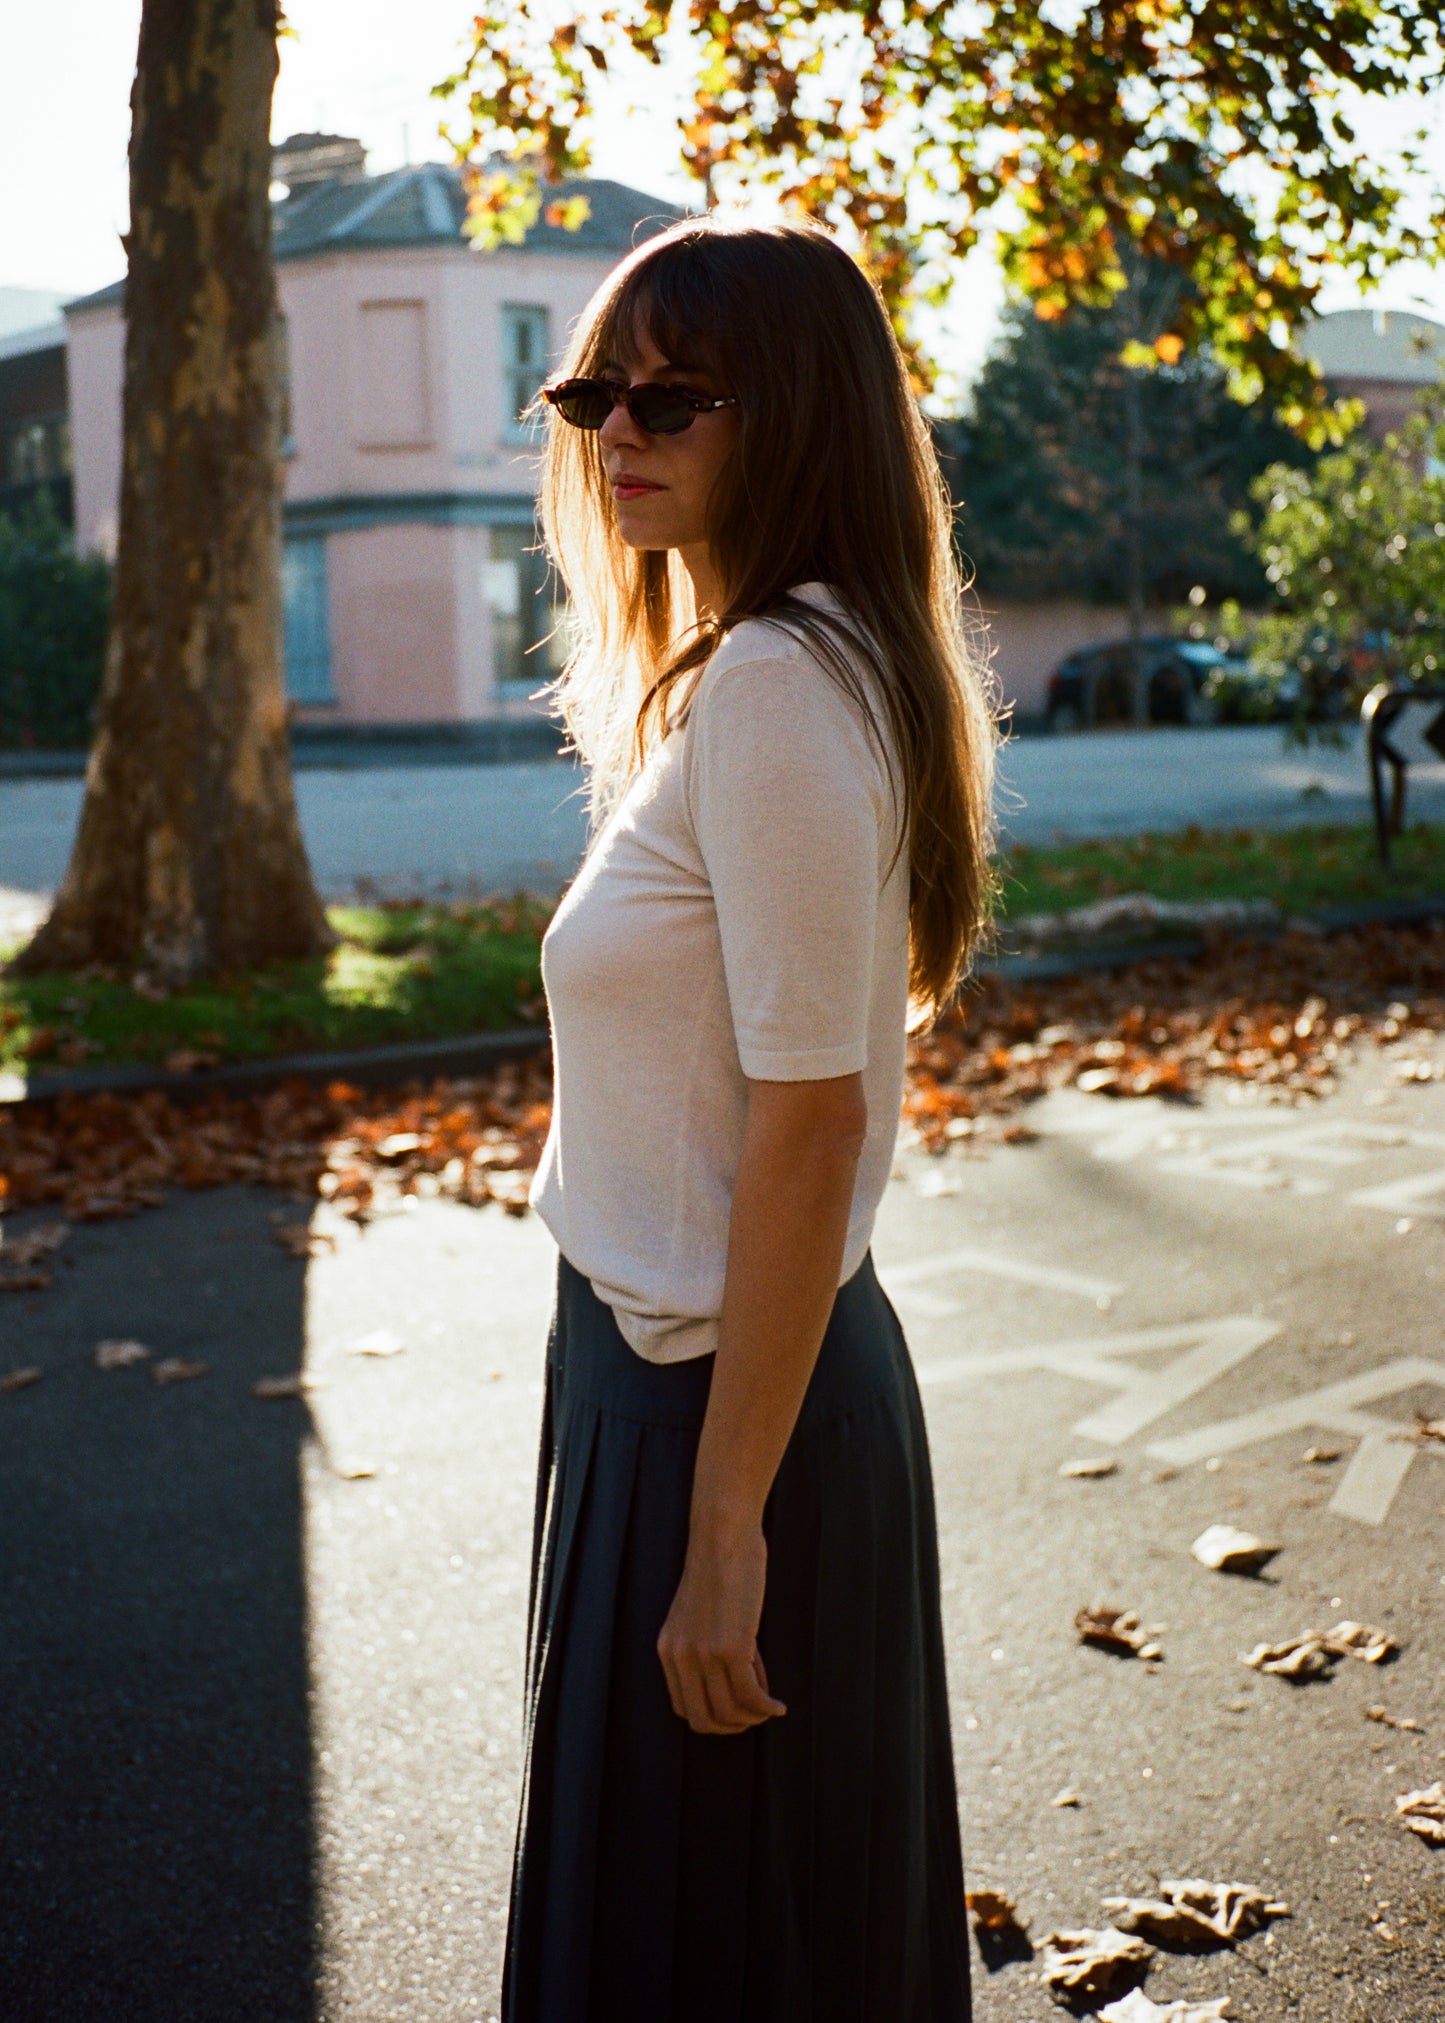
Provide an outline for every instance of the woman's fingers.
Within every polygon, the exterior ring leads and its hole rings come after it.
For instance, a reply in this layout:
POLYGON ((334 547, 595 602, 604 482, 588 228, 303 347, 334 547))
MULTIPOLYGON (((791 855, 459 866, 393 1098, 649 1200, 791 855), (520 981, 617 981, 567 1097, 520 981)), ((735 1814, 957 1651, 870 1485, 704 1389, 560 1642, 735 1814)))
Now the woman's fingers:
POLYGON ((765 1677, 760 1678, 761 1663, 754 1651, 742 1659, 727 1661, 725 1668, 731 1703, 735 1716, 752 1725, 786 1714, 786 1707, 767 1692, 765 1677))
POLYGON ((657 1648, 662 1667, 669 1699, 673 1713, 680 1719, 687 1720, 687 1712, 675 1659, 670 1647, 661 1639, 657 1648))
POLYGON ((662 1658, 672 1708, 696 1733, 734 1735, 786 1712, 785 1706, 766 1692, 751 1654, 728 1657, 683 1649, 669 1652, 662 1658))

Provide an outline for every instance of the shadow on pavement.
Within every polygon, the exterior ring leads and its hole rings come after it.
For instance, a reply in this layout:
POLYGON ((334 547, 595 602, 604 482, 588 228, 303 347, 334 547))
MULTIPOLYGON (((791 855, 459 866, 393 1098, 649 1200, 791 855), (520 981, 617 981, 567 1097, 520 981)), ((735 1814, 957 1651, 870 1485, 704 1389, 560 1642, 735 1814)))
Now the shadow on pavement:
POLYGON ((268 1239, 274 1195, 229 1190, 182 1197, 136 1221, 75 1230, 50 1292, 0 1296, 0 1371, 38 1364, 43 1380, 0 1398, 0 2008, 6 2023, 194 2023, 308 2023, 314 2015, 312 1836, 300 1454, 310 1426, 303 1403, 254 1399, 252 1381, 301 1367, 305 1267, 268 1239), (93 1363, 98 1340, 135 1336, 159 1356, 204 1360, 209 1374, 161 1388, 144 1365, 103 1373, 93 1363))

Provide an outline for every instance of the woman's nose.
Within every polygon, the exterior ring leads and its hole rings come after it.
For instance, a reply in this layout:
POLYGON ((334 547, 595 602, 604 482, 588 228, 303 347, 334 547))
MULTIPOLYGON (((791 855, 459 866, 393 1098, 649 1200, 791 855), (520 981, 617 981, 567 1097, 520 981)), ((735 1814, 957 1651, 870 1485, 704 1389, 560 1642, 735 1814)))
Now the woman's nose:
POLYGON ((600 439, 604 446, 616 449, 627 448, 636 448, 645 444, 648 440, 644 431, 640 430, 624 404, 616 403, 599 431, 600 439))

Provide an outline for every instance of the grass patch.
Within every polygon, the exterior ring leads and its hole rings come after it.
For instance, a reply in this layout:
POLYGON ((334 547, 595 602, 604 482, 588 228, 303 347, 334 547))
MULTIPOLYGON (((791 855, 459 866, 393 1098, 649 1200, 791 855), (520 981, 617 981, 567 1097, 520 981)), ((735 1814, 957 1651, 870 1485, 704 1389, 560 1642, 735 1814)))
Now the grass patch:
POLYGON ((196 1065, 516 1028, 541 1017, 540 942, 551 908, 523 899, 506 905, 335 907, 328 910, 339 946, 323 961, 285 963, 208 982, 163 998, 139 994, 124 977, 95 973, 0 978, 0 1068, 165 1061, 174 1056, 197 1056, 196 1065))
POLYGON ((1373 830, 1364 826, 1315 826, 1274 830, 1201 831, 1197 829, 1042 848, 1017 846, 1000 865, 1004 917, 1057 912, 1123 893, 1143 892, 1167 901, 1267 898, 1289 915, 1363 904, 1417 899, 1445 894, 1445 824, 1412 824, 1395 844, 1393 872, 1387 876, 1379 866, 1373 830))
MULTIPOLYGON (((182 1060, 191 1066, 509 1029, 541 1018, 540 942, 551 908, 540 901, 519 900, 511 904, 393 905, 329 909, 340 943, 325 961, 283 964, 218 980, 160 999, 139 994, 123 976, 90 974, 0 978, 0 1069, 182 1060)), ((1364 827, 1320 826, 1288 830, 1190 831, 1044 848, 1017 847, 1001 865, 1005 917, 1059 911, 1120 893, 1146 891, 1163 900, 1268 897, 1288 913, 1445 894, 1445 826, 1416 824, 1399 840, 1396 871, 1387 879, 1378 868, 1372 831, 1364 827)))

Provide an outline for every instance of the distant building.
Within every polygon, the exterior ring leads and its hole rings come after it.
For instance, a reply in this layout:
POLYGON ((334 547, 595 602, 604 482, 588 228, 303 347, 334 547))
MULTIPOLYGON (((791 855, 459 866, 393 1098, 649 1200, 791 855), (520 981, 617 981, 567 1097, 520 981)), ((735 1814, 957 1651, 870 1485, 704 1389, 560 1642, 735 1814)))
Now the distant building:
MULTIPOLYGON (((621 257, 674 216, 670 207, 613 181, 565 184, 559 197, 585 196, 591 214, 575 233, 540 219, 521 244, 479 254, 462 236, 465 196, 457 171, 434 163, 369 177, 361 144, 344 136, 297 135, 276 150, 275 248, 289 372, 283 554, 288 692, 304 718, 320 722, 461 722, 531 713, 528 697, 553 670, 557 649, 542 644, 553 626, 534 523, 538 444, 522 413, 558 356, 587 300, 621 257)), ((84 548, 114 551, 120 486, 123 283, 68 305, 69 395, 77 541, 84 548)))
POLYGON ((1317 364, 1333 392, 1342 397, 1359 399, 1366 408, 1366 424, 1372 434, 1382 437, 1401 426, 1425 387, 1445 379, 1445 326, 1422 315, 1397 310, 1359 309, 1330 313, 1311 322, 1299 340, 1303 353, 1317 364))
POLYGON ((67 405, 66 330, 61 308, 66 296, 53 291, 0 287, 0 513, 15 515, 45 494, 58 516, 68 524, 71 517, 70 447, 67 405))

